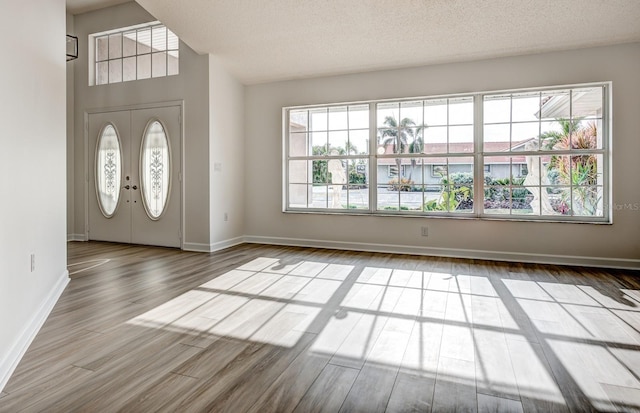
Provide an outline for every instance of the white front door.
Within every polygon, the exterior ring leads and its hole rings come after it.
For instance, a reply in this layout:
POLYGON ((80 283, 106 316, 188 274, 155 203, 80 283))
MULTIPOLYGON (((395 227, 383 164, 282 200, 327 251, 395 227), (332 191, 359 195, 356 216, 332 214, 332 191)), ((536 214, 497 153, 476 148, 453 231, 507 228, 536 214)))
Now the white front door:
POLYGON ((88 120, 89 150, 89 240, 109 241, 175 247, 180 247, 181 193, 180 171, 181 167, 180 142, 181 138, 180 117, 180 105, 89 114, 88 120))

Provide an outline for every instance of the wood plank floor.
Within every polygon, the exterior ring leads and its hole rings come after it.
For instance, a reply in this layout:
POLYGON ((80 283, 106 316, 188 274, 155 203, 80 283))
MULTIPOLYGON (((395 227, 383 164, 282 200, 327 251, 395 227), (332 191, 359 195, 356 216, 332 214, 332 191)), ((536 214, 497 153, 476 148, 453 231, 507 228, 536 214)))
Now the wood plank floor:
POLYGON ((91 242, 68 244, 71 281, 0 396, 0 412, 435 412, 445 411, 494 412, 640 411, 640 274, 632 271, 598 269, 255 245, 242 245, 209 255, 161 248, 91 242))

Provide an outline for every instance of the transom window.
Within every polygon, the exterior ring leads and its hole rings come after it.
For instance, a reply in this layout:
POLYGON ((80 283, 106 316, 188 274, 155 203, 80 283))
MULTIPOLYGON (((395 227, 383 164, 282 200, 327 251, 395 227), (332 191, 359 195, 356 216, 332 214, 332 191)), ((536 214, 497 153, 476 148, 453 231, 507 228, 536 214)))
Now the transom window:
POLYGON ((89 35, 90 53, 90 85, 99 85, 175 75, 179 73, 179 39, 174 33, 159 22, 155 22, 147 24, 129 27, 111 31, 89 35))
POLYGON ((288 129, 284 137, 286 150, 285 211, 386 214, 393 215, 437 215, 441 216, 589 222, 607 222, 611 219, 607 208, 609 196, 608 179, 609 140, 608 119, 609 83, 565 87, 494 92, 388 101, 377 101, 348 104, 284 108, 284 114, 288 129))

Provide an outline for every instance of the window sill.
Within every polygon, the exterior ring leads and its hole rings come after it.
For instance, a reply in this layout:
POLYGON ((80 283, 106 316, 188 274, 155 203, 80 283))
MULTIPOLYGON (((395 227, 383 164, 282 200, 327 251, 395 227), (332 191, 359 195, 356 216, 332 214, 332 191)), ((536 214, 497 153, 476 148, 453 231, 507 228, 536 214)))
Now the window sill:
POLYGON ((554 220, 543 217, 537 219, 530 217, 525 218, 513 217, 497 217, 484 215, 480 216, 469 214, 437 214, 430 215, 390 212, 382 212, 378 211, 374 212, 356 211, 358 212, 344 211, 296 210, 283 210, 283 214, 316 215, 339 216, 380 217, 413 218, 434 219, 444 219, 480 221, 509 222, 525 222, 542 223, 565 224, 582 224, 613 225, 612 219, 607 219, 587 221, 578 219, 554 220))

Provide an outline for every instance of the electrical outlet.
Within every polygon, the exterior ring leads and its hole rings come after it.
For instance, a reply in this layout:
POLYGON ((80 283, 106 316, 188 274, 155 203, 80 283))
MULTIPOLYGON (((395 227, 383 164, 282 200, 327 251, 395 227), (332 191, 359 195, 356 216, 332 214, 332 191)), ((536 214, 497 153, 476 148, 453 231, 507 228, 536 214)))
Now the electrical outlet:
POLYGON ((35 253, 31 253, 30 256, 30 271, 33 272, 35 271, 35 253))
POLYGON ((428 228, 427 226, 423 226, 422 228, 421 226, 421 236, 426 237, 428 237, 428 228))
POLYGON ((225 212, 224 215, 224 221, 228 221, 228 213, 225 212))

